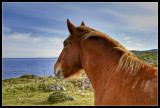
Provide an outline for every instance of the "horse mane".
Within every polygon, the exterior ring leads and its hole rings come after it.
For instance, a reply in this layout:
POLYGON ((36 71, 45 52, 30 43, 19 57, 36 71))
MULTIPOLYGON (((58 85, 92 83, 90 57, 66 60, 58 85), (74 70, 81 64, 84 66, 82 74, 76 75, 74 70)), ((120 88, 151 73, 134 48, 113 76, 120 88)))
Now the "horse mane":
POLYGON ((97 36, 95 37, 100 37, 108 41, 112 44, 113 44, 115 50, 121 51, 122 53, 122 55, 120 59, 119 58, 118 68, 117 66, 118 71, 120 69, 125 69, 123 70, 128 71, 132 74, 138 71, 140 68, 145 66, 146 64, 146 63, 140 60, 136 57, 129 51, 123 46, 118 42, 113 39, 104 33, 98 31, 92 28, 85 26, 80 26, 76 27, 78 32, 79 31, 80 31, 84 33, 84 35, 82 37, 83 40, 85 40, 91 37, 97 36))

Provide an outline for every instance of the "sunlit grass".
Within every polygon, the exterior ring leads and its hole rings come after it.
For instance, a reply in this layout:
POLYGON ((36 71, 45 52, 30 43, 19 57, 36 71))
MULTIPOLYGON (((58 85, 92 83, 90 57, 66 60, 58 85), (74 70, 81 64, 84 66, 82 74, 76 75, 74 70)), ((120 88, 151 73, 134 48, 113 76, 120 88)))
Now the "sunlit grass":
MULTIPOLYGON (((94 99, 93 93, 93 89, 89 88, 91 89, 82 90, 80 86, 75 86, 75 84, 76 80, 62 80, 55 78, 43 77, 35 79, 31 79, 26 77, 23 78, 21 77, 17 78, 6 79, 2 81, 2 105, 5 106, 40 106, 44 105, 49 106, 74 106, 93 105, 94 99), (51 93, 53 93, 54 92, 49 89, 50 84, 52 86, 56 83, 57 83, 67 89, 64 91, 61 90, 56 92, 62 93, 63 91, 66 95, 67 96, 72 96, 76 99, 74 100, 70 100, 60 101, 56 103, 49 101, 48 99, 51 93), (80 94, 81 93, 76 90, 81 89, 81 92, 85 93, 85 96, 81 96, 80 94), (46 79, 46 83, 45 85, 45 81, 46 79)), ((78 84, 78 79, 77 82, 78 84)), ((79 80, 81 80, 80 78, 79 80)))

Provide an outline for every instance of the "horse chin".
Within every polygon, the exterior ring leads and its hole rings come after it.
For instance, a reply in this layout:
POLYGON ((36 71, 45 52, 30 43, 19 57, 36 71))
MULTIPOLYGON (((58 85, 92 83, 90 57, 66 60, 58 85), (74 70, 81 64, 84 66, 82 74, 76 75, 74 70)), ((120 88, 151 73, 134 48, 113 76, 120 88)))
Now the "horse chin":
POLYGON ((59 79, 65 79, 65 78, 62 73, 63 72, 57 72, 59 73, 55 74, 59 79))
POLYGON ((66 78, 62 75, 60 75, 56 77, 58 77, 58 78, 63 80, 64 79, 66 78))

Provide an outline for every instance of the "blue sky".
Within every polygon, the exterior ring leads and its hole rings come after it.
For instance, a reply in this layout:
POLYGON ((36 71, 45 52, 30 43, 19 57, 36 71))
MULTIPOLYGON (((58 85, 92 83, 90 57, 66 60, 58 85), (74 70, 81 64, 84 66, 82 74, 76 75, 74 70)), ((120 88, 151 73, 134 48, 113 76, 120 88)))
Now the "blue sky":
POLYGON ((158 2, 129 2, 131 3, 123 2, 82 2, 78 3, 72 2, 45 2, 41 3, 41 2, 36 3, 32 2, 31 3, 27 2, 3 2, 2 5, 2 57, 9 58, 21 58, 44 57, 58 57, 63 48, 63 42, 69 34, 66 22, 67 18, 76 26, 80 25, 83 20, 86 25, 107 34, 114 39, 118 41, 125 47, 129 50, 139 50, 158 49, 158 2))

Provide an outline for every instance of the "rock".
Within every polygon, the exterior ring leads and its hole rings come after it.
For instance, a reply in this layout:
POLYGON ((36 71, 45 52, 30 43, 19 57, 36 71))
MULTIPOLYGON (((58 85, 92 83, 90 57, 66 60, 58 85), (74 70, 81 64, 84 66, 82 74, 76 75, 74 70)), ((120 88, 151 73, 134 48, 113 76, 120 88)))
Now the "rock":
POLYGON ((49 86, 49 89, 53 88, 53 86, 49 86))
POLYGON ((73 85, 78 86, 78 84, 76 83, 73 85))
POLYGON ((52 75, 50 75, 49 78, 52 78, 52 75))
POLYGON ((68 96, 68 99, 70 100, 74 100, 76 99, 72 96, 68 96))
POLYGON ((61 86, 57 83, 53 86, 57 87, 61 86))
POLYGON ((50 95, 54 94, 52 93, 48 94, 50 95))
POLYGON ((87 97, 92 97, 92 95, 90 94, 88 94, 87 97))
POLYGON ((49 89, 53 91, 54 91, 53 88, 54 90, 53 86, 49 86, 49 89))
POLYGON ((49 86, 49 89, 53 91, 55 91, 56 90, 54 86, 49 86))
POLYGON ((54 88, 57 90, 61 90, 62 89, 58 86, 54 88))
POLYGON ((77 91, 80 92, 82 91, 78 89, 77 91))
POLYGON ((19 101, 21 98, 18 98, 19 101))
POLYGON ((80 93, 80 95, 84 96, 86 94, 84 93, 80 93))
POLYGON ((61 90, 65 91, 66 89, 62 86, 60 86, 61 90))
POLYGON ((57 83, 53 86, 49 86, 49 89, 53 90, 51 91, 61 90, 65 91, 66 89, 62 86, 61 86, 57 83))
POLYGON ((81 88, 84 89, 87 87, 93 88, 92 87, 92 86, 87 76, 86 74, 81 82, 81 88))
POLYGON ((52 92, 53 91, 57 90, 55 88, 51 88, 52 92))
POLYGON ((83 85, 80 87, 83 89, 85 89, 85 86, 83 85))
POLYGON ((33 76, 32 79, 38 79, 38 76, 33 76))

